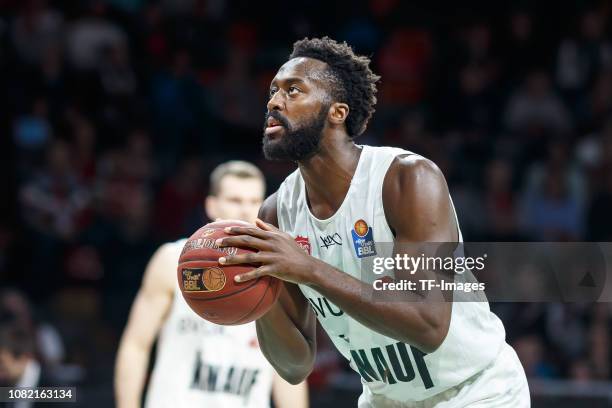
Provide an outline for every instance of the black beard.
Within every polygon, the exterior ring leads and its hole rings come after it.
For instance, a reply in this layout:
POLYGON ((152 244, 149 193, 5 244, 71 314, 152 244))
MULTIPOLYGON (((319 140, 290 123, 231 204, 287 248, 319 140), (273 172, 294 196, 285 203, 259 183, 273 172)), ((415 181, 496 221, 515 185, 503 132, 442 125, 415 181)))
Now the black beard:
POLYGON ((328 107, 323 106, 320 111, 312 120, 296 129, 292 128, 286 120, 274 111, 266 115, 266 124, 268 115, 279 121, 286 131, 278 140, 272 141, 268 135, 264 135, 263 140, 263 150, 265 158, 269 160, 283 160, 300 161, 305 160, 315 155, 319 150, 328 110, 328 107))

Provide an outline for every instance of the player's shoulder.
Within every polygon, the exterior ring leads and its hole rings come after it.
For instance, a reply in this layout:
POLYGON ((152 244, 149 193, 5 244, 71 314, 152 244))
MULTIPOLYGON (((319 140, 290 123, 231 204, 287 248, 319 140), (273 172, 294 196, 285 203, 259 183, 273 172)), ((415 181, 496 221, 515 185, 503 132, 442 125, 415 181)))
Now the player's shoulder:
POLYGON ((393 160, 385 177, 384 183, 387 189, 397 189, 405 191, 410 189, 433 184, 445 184, 444 176, 440 168, 432 161, 420 155, 412 153, 407 153, 396 156, 393 160))
POLYGON ((387 218, 391 221, 397 217, 402 217, 407 208, 418 209, 430 205, 434 202, 440 202, 448 199, 448 187, 442 171, 433 161, 417 154, 406 154, 395 157, 389 168, 383 183, 382 196, 383 204, 387 218))
POLYGON ((265 199, 259 211, 258 217, 262 220, 273 225, 278 227, 277 207, 278 197, 278 190, 265 199))
POLYGON ((299 179, 300 177, 300 172, 298 168, 286 177, 279 187, 278 190, 265 199, 260 209, 258 217, 264 221, 278 227, 278 209, 279 201, 285 203, 297 197, 297 191, 300 185, 299 179))

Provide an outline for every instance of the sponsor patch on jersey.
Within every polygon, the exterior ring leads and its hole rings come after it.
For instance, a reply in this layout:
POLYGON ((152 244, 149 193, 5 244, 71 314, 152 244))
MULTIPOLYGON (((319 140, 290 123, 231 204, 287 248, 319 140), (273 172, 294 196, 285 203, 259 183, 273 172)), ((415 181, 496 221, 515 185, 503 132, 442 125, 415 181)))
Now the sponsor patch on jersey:
POLYGON ((335 245, 342 246, 342 237, 337 233, 333 233, 335 234, 321 235, 320 237, 322 245, 319 247, 327 249, 330 247, 335 245))
POLYGON ((226 276, 222 269, 217 267, 211 267, 209 268, 186 268, 182 269, 183 290, 189 292, 198 292, 219 291, 226 285, 226 276))
POLYGON ((351 232, 356 254, 360 258, 362 258, 376 255, 376 251, 374 242, 373 237, 373 233, 372 229, 363 219, 359 219, 359 220, 355 222, 354 227, 351 232))
POLYGON ((310 255, 311 255, 311 245, 308 237, 306 237, 298 235, 295 239, 295 242, 306 252, 310 255))

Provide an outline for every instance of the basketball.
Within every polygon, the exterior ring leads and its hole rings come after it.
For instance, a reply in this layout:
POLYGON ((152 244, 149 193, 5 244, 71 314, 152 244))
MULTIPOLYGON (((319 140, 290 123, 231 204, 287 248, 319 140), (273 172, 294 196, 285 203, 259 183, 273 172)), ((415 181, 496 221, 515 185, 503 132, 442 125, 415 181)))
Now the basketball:
POLYGON ((254 252, 252 249, 231 247, 220 248, 214 243, 218 238, 228 237, 223 228, 231 226, 253 226, 246 222, 231 220, 210 223, 200 228, 188 239, 183 248, 179 260, 177 272, 178 283, 183 296, 189 307, 201 317, 213 323, 224 325, 238 325, 250 322, 257 319, 266 313, 278 298, 280 281, 274 277, 266 276, 245 282, 238 283, 234 281, 234 276, 248 272, 256 268, 256 265, 235 265, 223 266, 218 263, 218 259, 223 256, 254 252))

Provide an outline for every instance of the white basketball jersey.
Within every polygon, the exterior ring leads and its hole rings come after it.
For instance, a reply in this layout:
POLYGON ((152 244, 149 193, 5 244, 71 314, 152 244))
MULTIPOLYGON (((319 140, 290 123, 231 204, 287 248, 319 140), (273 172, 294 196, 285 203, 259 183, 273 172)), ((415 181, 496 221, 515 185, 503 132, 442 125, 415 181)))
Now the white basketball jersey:
MULTIPOLYGON (((352 368, 360 374, 363 385, 373 394, 380 394, 398 401, 421 401, 460 383, 479 372, 494 360, 504 343, 505 333, 502 323, 490 310, 487 302, 453 302, 450 326, 446 338, 436 351, 427 354, 411 345, 402 343, 371 330, 346 314, 330 300, 305 285, 300 285, 301 291, 311 304, 319 321, 343 356, 349 360, 352 368)), ((277 203, 279 228, 292 235, 301 246, 310 250, 313 256, 350 275, 361 280, 361 260, 376 255, 376 243, 393 243, 394 237, 385 217, 382 196, 383 180, 395 156, 414 154, 398 148, 364 146, 347 195, 336 213, 326 220, 320 220, 313 216, 307 204, 304 181, 299 169, 287 177, 278 190, 277 203)))
MULTIPOLYGON (((254 323, 235 326, 216 325, 201 318, 189 308, 182 296, 177 283, 172 308, 158 338, 156 360, 147 394, 145 408, 217 407, 270 408, 270 396, 274 370, 259 349, 256 331, 254 323)), ((176 256, 177 262, 186 239, 173 243, 176 247, 176 256)))

